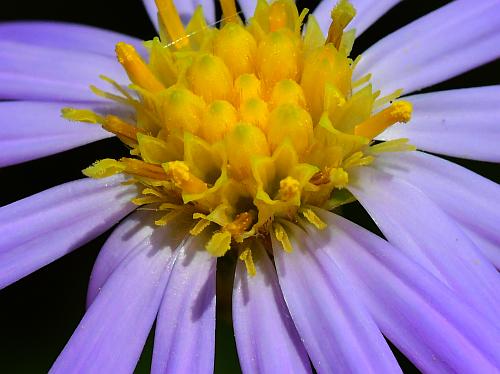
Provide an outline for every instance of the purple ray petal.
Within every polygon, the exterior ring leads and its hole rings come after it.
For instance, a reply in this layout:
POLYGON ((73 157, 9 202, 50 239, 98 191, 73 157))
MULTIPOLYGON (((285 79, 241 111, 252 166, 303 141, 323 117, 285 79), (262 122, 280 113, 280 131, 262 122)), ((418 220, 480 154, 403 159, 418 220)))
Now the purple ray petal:
POLYGON ((385 335, 423 372, 438 373, 446 372, 477 373, 496 372, 500 366, 500 353, 498 349, 500 334, 498 329, 423 268, 411 260, 384 240, 347 220, 326 211, 317 210, 317 214, 328 224, 329 230, 320 231, 314 230, 314 239, 318 241, 329 241, 330 245, 323 248, 337 264, 351 282, 356 285, 356 291, 370 311, 377 324, 385 335))
POLYGON ((173 262, 172 250, 178 246, 178 240, 171 240, 161 229, 156 232, 156 237, 152 237, 149 230, 142 230, 140 226, 129 231, 131 239, 122 249, 129 252, 106 282, 99 294, 88 310, 66 346, 52 367, 50 373, 132 373, 156 316, 169 277, 173 262), (129 243, 135 247, 132 251, 127 251, 129 243))
POLYGON ((101 73, 121 83, 128 82, 128 78, 118 62, 113 58, 101 55, 31 45, 5 41, 0 41, 0 99, 9 99, 39 100, 62 101, 100 101, 104 100, 91 92, 89 86, 93 84, 100 87, 108 88, 107 84, 98 77, 101 73))
MULTIPOLYGON (((198 5, 202 5, 204 14, 206 18, 209 23, 215 23, 215 11, 214 2, 211 0, 174 0, 175 6, 184 24, 187 24, 191 18, 195 10, 198 5)), ((143 0, 143 3, 146 9, 151 21, 158 31, 158 24, 157 9, 156 5, 155 0, 143 0)))
MULTIPOLYGON (((356 35, 359 36, 389 10, 402 0, 352 0, 351 2, 356 10, 356 16, 348 26, 348 29, 356 29, 356 35)), ((313 13, 317 20, 324 34, 327 35, 331 22, 331 18, 330 14, 335 5, 338 3, 338 0, 322 0, 313 13)))
POLYGON ((212 373, 214 365, 215 343, 215 284, 216 258, 210 255, 203 249, 208 238, 203 235, 188 239, 178 254, 164 294, 157 320, 151 373, 212 373))
POLYGON ((494 162, 500 162, 500 108, 498 104, 498 97, 500 97, 500 85, 484 87, 461 89, 410 96, 404 99, 413 103, 413 113, 411 121, 408 125, 400 125, 392 126, 382 133, 377 139, 384 140, 403 138, 409 138, 412 144, 423 150, 463 158, 494 162))
POLYGON ((248 21, 253 15, 256 7, 257 1, 255 0, 239 0, 238 3, 246 20, 248 21))
POLYGON ((121 185, 124 179, 120 176, 100 180, 84 179, 61 185, 0 208, 0 289, 59 258, 96 237, 108 229, 133 210, 135 206, 129 201, 136 195, 136 187, 121 185))
POLYGON ((145 238, 149 237, 153 234, 155 227, 148 222, 152 215, 150 211, 136 211, 120 224, 112 233, 100 251, 93 268, 88 287, 87 296, 87 309, 91 305, 111 275, 116 270, 123 260, 129 256, 131 252, 142 250, 141 245, 145 238))
POLYGON ((457 225, 422 192, 408 183, 370 167, 364 167, 353 171, 349 189, 372 217, 391 244, 399 248, 408 256, 440 278, 464 300, 495 324, 500 327, 498 316, 500 312, 500 276, 496 270, 457 225))
POLYGON ((16 21, 10 22, 0 23, 0 40, 28 44, 35 46, 53 48, 98 54, 110 57, 115 59, 115 45, 119 42, 125 42, 134 45, 138 51, 145 52, 143 45, 141 40, 119 33, 90 26, 61 22, 49 21, 16 21))
MULTIPOLYGON (((491 243, 490 246, 495 246, 500 253, 500 232, 497 227, 500 220, 500 186, 493 182, 457 165, 437 157, 420 152, 404 152, 395 157, 389 154, 378 156, 375 166, 381 170, 409 182, 421 190, 443 210, 448 214, 468 232, 473 232, 476 237, 482 238, 481 242, 474 242, 487 258, 495 264, 495 259, 492 255, 491 250, 483 250, 482 243, 491 243)), ((499 267, 497 253, 495 266, 499 267)))
POLYGON ((97 110, 111 110, 116 109, 117 105, 109 105, 93 103, 82 104, 70 103, 22 102, 14 102, 0 102, 0 147, 2 151, 0 158, 0 167, 11 165, 35 159, 67 150, 102 139, 114 136, 97 125, 71 122, 61 117, 61 109, 66 106, 86 108, 97 110))
POLYGON ((337 266, 320 248, 331 245, 330 241, 325 240, 320 243, 313 243, 311 237, 298 227, 291 224, 287 226, 293 248, 292 253, 286 253, 273 237, 273 250, 279 282, 288 308, 310 358, 318 373, 350 372, 373 372, 396 373, 401 371, 387 344, 372 318, 357 296, 354 289, 337 266))
POLYGON ((427 87, 453 77, 495 59, 500 56, 500 3, 496 0, 473 1, 457 0, 415 21, 383 39, 366 51, 356 69, 355 76, 359 77, 372 72, 373 85, 385 94, 401 88, 407 93, 427 87))
POLYGON ((253 247, 253 253, 257 274, 252 277, 248 274, 245 264, 241 261, 237 263, 233 293, 233 323, 240 364, 243 372, 247 374, 256 373, 311 373, 308 356, 292 321, 282 295, 274 267, 267 254, 263 248, 258 244, 253 247))

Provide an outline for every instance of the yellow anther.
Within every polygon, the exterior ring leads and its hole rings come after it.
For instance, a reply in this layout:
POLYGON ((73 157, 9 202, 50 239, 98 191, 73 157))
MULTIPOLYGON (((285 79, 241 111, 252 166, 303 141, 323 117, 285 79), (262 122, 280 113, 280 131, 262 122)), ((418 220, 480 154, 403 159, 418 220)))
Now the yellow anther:
POLYGON ((203 123, 200 129, 201 131, 201 136, 206 140, 211 143, 222 140, 225 136, 228 133, 233 129, 237 121, 237 111, 229 102, 222 100, 215 100, 209 107, 203 118, 203 123))
POLYGON ((207 184, 195 176, 191 173, 188 166, 182 161, 174 161, 163 164, 167 177, 173 181, 176 186, 181 189, 183 193, 192 194, 197 194, 205 192, 208 188, 207 184))
POLYGON ((238 107, 244 103, 248 100, 254 98, 261 98, 261 83, 259 79, 253 74, 243 74, 238 77, 235 81, 234 86, 234 97, 235 105, 238 107))
POLYGON ((284 79, 290 79, 294 80, 298 77, 299 69, 299 50, 295 39, 295 35, 285 28, 280 30, 267 34, 264 39, 260 42, 257 55, 257 59, 258 75, 264 83, 269 93, 277 82, 284 79))
POLYGON ((309 182, 317 186, 318 186, 330 183, 330 168, 326 167, 322 170, 318 172, 311 178, 309 182))
POLYGON ((137 134, 138 147, 140 151, 140 155, 146 162, 154 164, 161 164, 172 160, 176 158, 172 151, 171 147, 164 141, 158 138, 140 133, 137 134))
POLYGON ((115 49, 118 60, 125 70, 131 81, 142 88, 155 93, 166 89, 163 85, 154 75, 139 55, 133 46, 122 42, 117 44, 115 49))
POLYGON ((223 17, 224 22, 228 23, 233 22, 238 22, 240 21, 236 7, 235 1, 233 0, 219 0, 222 9, 223 17))
POLYGON ((281 200, 286 201, 290 200, 300 195, 300 182, 292 177, 288 176, 280 181, 279 186, 280 184, 278 195, 281 200))
POLYGON ((227 135, 226 142, 227 155, 230 167, 230 174, 238 179, 242 179, 251 175, 251 159, 257 156, 269 156, 270 153, 268 144, 264 133, 258 128, 249 124, 240 123, 227 135))
POLYGON ((276 31, 287 26, 288 21, 286 4, 282 1, 275 1, 270 5, 269 10, 269 27, 271 32, 276 31))
POLYGON ((318 229, 321 230, 327 227, 326 223, 321 220, 314 212, 313 210, 309 209, 305 209, 301 211, 302 215, 312 224, 318 229))
POLYGON ((135 126, 126 122, 120 118, 113 115, 109 115, 105 117, 102 127, 106 130, 120 137, 123 137, 133 142, 137 142, 137 134, 142 131, 135 126))
POLYGON ((327 39, 327 43, 332 43, 338 50, 340 45, 345 27, 349 24, 356 14, 356 10, 348 0, 340 0, 332 11, 331 14, 332 22, 330 26, 327 39))
POLYGON ((285 79, 277 83, 273 89, 271 95, 270 102, 272 109, 282 104, 294 104, 306 109, 306 102, 304 94, 302 89, 298 83, 293 80, 289 79, 285 79))
POLYGON ((251 248, 247 248, 240 254, 239 259, 242 261, 244 261, 248 274, 252 277, 256 275, 256 268, 253 260, 251 248))
POLYGON ((220 257, 224 255, 231 247, 231 234, 226 231, 221 231, 223 232, 218 232, 214 234, 209 241, 206 246, 206 250, 212 255, 216 257, 220 257))
POLYGON ((281 244, 285 252, 291 253, 293 249, 287 233, 285 229, 280 223, 274 222, 273 225, 274 230, 274 234, 276 238, 281 244))
POLYGON ((166 180, 167 176, 165 172, 161 166, 150 164, 141 160, 129 158, 122 158, 119 160, 125 167, 125 172, 132 175, 142 177, 159 180, 166 180))
POLYGON ((204 219, 200 219, 196 224, 190 231, 190 234, 194 236, 196 236, 202 233, 211 223, 211 221, 204 219))
POLYGON ((348 180, 349 175, 348 174, 344 169, 340 168, 334 168, 330 171, 329 175, 331 183, 337 188, 344 188, 348 183, 349 178, 348 180))
POLYGON ((267 137, 271 150, 274 150, 288 138, 299 155, 303 155, 308 149, 312 142, 313 136, 313 125, 311 117, 308 112, 298 106, 289 104, 285 104, 278 107, 271 112, 269 119, 267 137))
POLYGON ((192 133, 196 133, 201 123, 205 109, 205 104, 201 98, 185 88, 172 86, 166 91, 163 97, 162 105, 164 124, 165 127, 170 130, 175 129, 182 130, 186 130, 192 133))
POLYGON ((163 26, 167 32, 170 38, 173 45, 177 48, 185 47, 189 44, 189 40, 187 37, 182 21, 176 8, 172 0, 155 0, 159 13, 161 22, 163 26))
POLYGON ((389 107, 371 117, 355 127, 354 131, 355 135, 363 136, 369 139, 372 139, 381 133, 387 128, 396 123, 401 122, 406 123, 411 119, 412 109, 412 103, 405 101, 399 101, 394 103, 389 107))
POLYGON ((267 131, 267 126, 269 114, 267 103, 261 99, 257 98, 251 98, 244 103, 240 108, 240 116, 242 121, 247 123, 252 124, 258 127, 265 132, 267 131))
POLYGON ((218 99, 223 100, 229 99, 231 95, 233 87, 233 77, 221 58, 210 54, 205 54, 196 59, 194 63, 189 68, 186 75, 188 82, 193 92, 203 97, 207 103, 211 102, 218 99))
POLYGON ((84 109, 66 108, 62 108, 61 113, 62 117, 71 121, 91 123, 95 124, 96 123, 103 123, 103 117, 90 110, 84 109))
POLYGON ((112 175, 117 174, 125 170, 125 165, 116 160, 112 159, 103 159, 96 162, 92 165, 81 171, 85 176, 98 179, 108 177, 112 175))
POLYGON ((228 23, 219 32, 214 39, 213 43, 214 53, 222 59, 235 77, 239 76, 246 73, 253 73, 255 69, 255 62, 257 46, 255 39, 243 26, 233 23, 228 23))
POLYGON ((234 236, 240 235, 246 231, 250 228, 253 221, 253 215, 249 212, 244 212, 237 215, 234 221, 224 227, 224 229, 231 233, 234 236))

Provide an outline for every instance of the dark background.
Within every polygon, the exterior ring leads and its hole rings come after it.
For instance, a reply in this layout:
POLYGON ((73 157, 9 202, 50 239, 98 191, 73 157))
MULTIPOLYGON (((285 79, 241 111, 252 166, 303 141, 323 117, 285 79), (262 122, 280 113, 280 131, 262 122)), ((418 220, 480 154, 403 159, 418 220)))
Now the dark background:
MULTIPOLYGON (((0 292, 0 373, 42 373, 47 371, 68 340, 84 313, 86 289, 93 263, 108 234, 104 234, 82 248, 8 287, 0 292)), ((57 0, 31 0, 8 2, 4 0, 0 8, 0 21, 30 19, 60 20, 97 26, 132 35, 144 39, 151 39, 155 33, 140 0, 89 0, 79 1, 57 0)), ((81 178, 80 171, 97 159, 124 154, 124 150, 118 140, 108 139, 91 145, 16 166, 0 169, 1 192, 0 205, 4 205, 61 183, 81 178)), ((447 2, 441 1, 405 0, 364 33, 356 42, 353 55, 360 53, 382 37, 447 2)), ((495 84, 500 84, 500 63, 497 61, 426 90, 427 91, 495 84)), ((217 326, 216 373, 233 373, 239 370, 230 326, 220 317, 217 326)), ((478 162, 451 159, 491 179, 498 180, 498 165, 478 162)), ((373 231, 377 231, 374 225, 357 203, 351 205, 344 214, 373 231)), ((151 335, 137 369, 138 373, 148 373, 151 358, 152 339, 151 335)), ((314 8, 317 1, 297 1, 300 7, 314 8)), ((398 354, 402 366, 410 373, 412 366, 398 354)), ((218 307, 219 316, 225 313, 218 307)))

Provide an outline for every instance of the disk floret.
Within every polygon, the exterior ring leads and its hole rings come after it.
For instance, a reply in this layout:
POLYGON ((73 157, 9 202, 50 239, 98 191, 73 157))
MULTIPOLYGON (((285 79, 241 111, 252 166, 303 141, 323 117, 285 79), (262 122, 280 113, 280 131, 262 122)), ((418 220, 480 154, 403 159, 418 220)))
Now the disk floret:
MULTIPOLYGON (((402 101, 389 104, 399 93, 380 99, 366 76, 353 83, 353 72, 356 62, 349 58, 355 31, 343 32, 356 12, 347 1, 340 1, 332 12, 332 25, 326 38, 312 15, 303 26, 307 10, 299 14, 293 0, 259 1, 253 16, 244 24, 236 12, 233 1, 221 1, 223 18, 219 28, 206 24, 202 8, 198 8, 185 29, 171 0, 158 0, 161 37, 145 43, 150 56, 146 60, 130 45, 120 42, 116 47, 118 60, 129 76, 131 83, 127 90, 112 82, 122 95, 109 94, 94 88, 96 93, 129 105, 135 113, 132 119, 100 115, 79 110, 65 110, 64 115, 70 119, 98 123, 118 136, 130 149, 130 157, 117 160, 107 159, 98 161, 83 171, 88 177, 99 178, 118 173, 128 174, 142 189, 142 194, 133 202, 165 212, 156 224, 163 225, 183 213, 193 216, 192 234, 197 235, 205 230, 213 230, 206 249, 215 256, 222 256, 232 248, 238 248, 246 264, 253 264, 246 241, 273 232, 287 249, 287 238, 280 221, 302 219, 322 229, 325 225, 314 213, 312 207, 334 208, 353 199, 346 189, 351 169, 368 165, 383 147, 373 147, 373 139, 392 123, 409 121, 412 105, 402 101)), ((410 149, 403 140, 390 150, 410 149)))

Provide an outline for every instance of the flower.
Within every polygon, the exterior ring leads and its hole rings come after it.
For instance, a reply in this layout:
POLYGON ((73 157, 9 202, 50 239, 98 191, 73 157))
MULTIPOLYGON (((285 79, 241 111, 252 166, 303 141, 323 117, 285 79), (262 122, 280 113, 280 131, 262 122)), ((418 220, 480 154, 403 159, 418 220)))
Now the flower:
MULTIPOLYGON (((153 372, 212 371, 214 350, 216 256, 238 254, 233 293, 233 318, 240 361, 244 372, 310 372, 309 359, 318 372, 347 371, 400 371, 382 333, 423 371, 494 372, 500 367, 498 352, 498 281, 497 185, 448 162, 425 153, 412 151, 402 137, 422 150, 498 162, 494 124, 500 114, 494 104, 500 90, 497 86, 411 96, 389 105, 403 91, 409 93, 498 57, 499 1, 454 2, 387 37, 367 51, 355 67, 347 58, 353 35, 348 26, 354 10, 342 0, 329 19, 334 3, 323 2, 317 10, 318 25, 309 17, 302 48, 311 48, 301 61, 300 23, 302 19, 290 1, 277 1, 270 7, 260 1, 252 27, 241 27, 232 1, 221 1, 225 24, 221 32, 210 31, 198 10, 185 30, 170 1, 158 1, 162 39, 149 42, 151 61, 147 66, 140 55, 147 55, 141 44, 129 39, 117 45, 118 58, 140 99, 118 84, 128 80, 110 57, 108 42, 116 37, 99 31, 87 39, 79 27, 52 39, 59 26, 3 24, 7 41, 2 41, 2 98, 40 100, 2 102, 4 115, 17 119, 2 129, 13 147, 1 157, 4 165, 20 162, 108 136, 95 125, 72 126, 56 120, 44 125, 43 118, 53 119, 61 104, 41 102, 66 100, 65 118, 100 124, 130 147, 133 158, 100 161, 84 171, 93 178, 65 184, 2 208, 0 212, 0 283, 4 287, 100 234, 141 205, 116 228, 99 255, 90 280, 87 313, 51 371, 132 372, 154 319, 156 324, 153 372), (376 221, 387 241, 320 207, 334 208, 356 198, 376 221), (98 101, 83 88, 103 72, 122 98, 93 87, 94 93, 127 105, 98 101), (471 119, 485 131, 469 136, 471 119), (78 79, 60 72, 81 66, 78 79), (408 119, 413 105, 413 118, 408 125, 388 126, 408 119), (444 126, 449 122, 466 134, 460 135, 444 126), (214 53, 198 53, 206 41, 214 53), (168 134, 162 135, 157 123, 167 123, 168 134), (368 81, 382 94, 375 99, 368 81), (238 97, 230 96, 233 85, 240 88, 238 97), (29 45, 36 26, 37 46, 29 45), (244 56, 258 56, 246 67, 244 56), (258 69, 258 79, 251 75, 247 69, 258 69), (185 85, 171 85, 183 78, 185 85), (327 43, 319 32, 323 27, 327 43), (34 142, 26 138, 38 134, 34 142)), ((393 4, 377 2, 378 8, 360 1, 353 24, 361 33, 375 17, 393 4)), ((253 12, 253 2, 241 2, 248 19, 253 12)))

